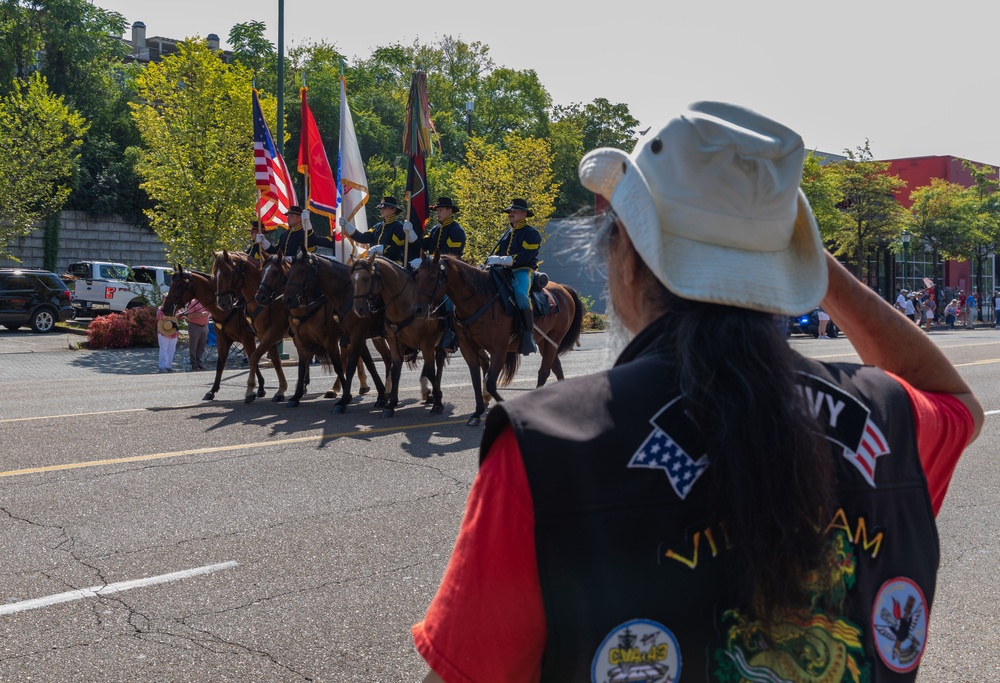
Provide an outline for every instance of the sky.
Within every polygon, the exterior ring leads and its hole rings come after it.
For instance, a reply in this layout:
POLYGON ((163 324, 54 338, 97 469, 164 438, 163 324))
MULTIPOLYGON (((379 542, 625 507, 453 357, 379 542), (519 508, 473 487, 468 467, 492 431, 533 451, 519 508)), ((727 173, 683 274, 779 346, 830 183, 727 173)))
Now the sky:
MULTIPOLYGON (((992 0, 954 0, 933 6, 908 0, 842 0, 820 3, 797 0, 687 0, 619 0, 596 4, 516 0, 487 4, 456 0, 356 2, 284 1, 286 45, 324 40, 351 58, 367 58, 375 47, 396 43, 432 43, 446 35, 487 44, 497 66, 535 70, 556 104, 587 102, 599 97, 627 105, 641 126, 657 129, 696 100, 719 100, 747 106, 799 132, 808 148, 837 154, 863 146, 867 138, 876 159, 939 155, 950 155, 1000 166, 1000 89, 997 85, 995 26, 1000 10, 992 0)), ((269 40, 277 44, 277 0, 93 0, 94 4, 123 14, 128 22, 143 21, 148 35, 181 38, 217 34, 224 44, 233 24, 257 20, 267 23, 269 40)))

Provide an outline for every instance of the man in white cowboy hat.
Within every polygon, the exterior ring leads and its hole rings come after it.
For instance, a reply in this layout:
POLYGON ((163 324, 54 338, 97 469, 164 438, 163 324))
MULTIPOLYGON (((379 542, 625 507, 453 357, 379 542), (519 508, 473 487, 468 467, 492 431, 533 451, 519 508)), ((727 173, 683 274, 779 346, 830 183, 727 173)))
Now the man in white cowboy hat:
POLYGON ((797 133, 749 109, 703 101, 643 136, 632 154, 605 148, 588 153, 579 167, 582 184, 608 200, 610 212, 599 221, 599 253, 606 255, 610 303, 633 338, 610 370, 546 386, 495 406, 488 419, 475 480, 451 561, 424 621, 413 627, 415 645, 432 669, 424 681, 797 680, 814 677, 840 681, 845 671, 862 672, 867 681, 913 681, 925 645, 938 562, 935 516, 960 453, 982 427, 983 409, 947 358, 923 333, 825 253, 808 202, 799 188, 805 149, 797 133), (816 308, 821 303, 851 340, 865 365, 822 363, 796 354, 773 319, 816 308), (799 661, 795 652, 815 652, 817 643, 833 656, 799 661))
POLYGON ((341 227, 354 242, 370 246, 368 252, 378 254, 401 265, 404 257, 404 245, 408 242, 412 244, 418 238, 410 220, 400 221, 402 209, 394 197, 385 197, 376 207, 380 212, 382 220, 375 224, 368 232, 361 232, 342 216, 340 220, 341 227))
POLYGON ((527 219, 535 215, 525 199, 515 198, 503 212, 507 214, 510 226, 486 261, 486 265, 512 268, 514 294, 521 318, 521 333, 519 351, 522 355, 527 355, 537 350, 533 337, 533 316, 529 294, 533 274, 537 268, 541 236, 537 229, 527 223, 527 219))
MULTIPOLYGON (((437 253, 443 255, 452 255, 458 258, 463 257, 466 241, 465 229, 453 218, 460 212, 460 208, 451 198, 441 196, 435 205, 429 207, 436 212, 437 224, 428 230, 420 242, 420 248, 424 255, 431 255, 437 253)), ((446 295, 441 302, 444 312, 445 328, 438 347, 449 353, 454 353, 457 348, 457 339, 454 329, 454 304, 446 295)), ((412 260, 409 265, 414 270, 420 265, 421 257, 412 260)))

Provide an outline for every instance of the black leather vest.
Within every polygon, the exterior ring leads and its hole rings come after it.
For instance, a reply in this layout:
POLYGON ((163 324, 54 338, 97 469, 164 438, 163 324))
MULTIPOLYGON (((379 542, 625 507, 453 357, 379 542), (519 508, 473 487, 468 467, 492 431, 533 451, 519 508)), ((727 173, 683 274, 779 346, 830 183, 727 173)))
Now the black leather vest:
POLYGON ((844 601, 841 614, 789 614, 765 645, 747 619, 736 610, 726 546, 734 543, 713 513, 710 489, 711 465, 698 449, 699 435, 682 410, 672 361, 661 333, 669 315, 640 334, 613 370, 553 384, 496 406, 489 415, 481 458, 507 423, 513 427, 525 465, 534 506, 538 568, 548 629, 542 681, 701 681, 782 680, 833 683, 852 681, 913 681, 924 648, 938 562, 938 539, 926 482, 917 453, 912 412, 904 388, 875 368, 800 360, 801 396, 829 427, 831 450, 816 457, 834 457, 838 506, 810 521, 825 529, 837 549, 834 596, 844 601))

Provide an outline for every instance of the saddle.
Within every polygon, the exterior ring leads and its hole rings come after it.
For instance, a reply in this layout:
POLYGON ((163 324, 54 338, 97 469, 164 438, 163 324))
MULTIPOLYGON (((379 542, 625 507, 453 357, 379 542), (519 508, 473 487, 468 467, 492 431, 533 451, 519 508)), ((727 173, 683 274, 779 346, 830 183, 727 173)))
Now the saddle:
MULTIPOLYGON (((537 271, 532 279, 532 283, 529 293, 533 314, 537 317, 544 317, 560 310, 556 301, 549 292, 544 289, 549 280, 546 274, 537 271)), ((490 269, 494 285, 503 304, 506 314, 518 319, 517 306, 513 288, 513 272, 508 268, 495 267, 490 269)))

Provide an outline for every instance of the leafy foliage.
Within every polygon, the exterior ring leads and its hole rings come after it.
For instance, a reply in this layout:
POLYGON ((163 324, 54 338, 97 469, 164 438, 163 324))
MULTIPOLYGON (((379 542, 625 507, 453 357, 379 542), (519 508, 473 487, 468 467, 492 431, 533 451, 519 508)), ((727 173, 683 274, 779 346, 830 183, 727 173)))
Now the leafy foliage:
MULTIPOLYGON (((250 72, 242 65, 227 65, 201 41, 188 41, 178 44, 178 52, 148 66, 136 81, 141 104, 133 104, 133 113, 144 143, 136 153, 145 191, 156 204, 145 212, 152 227, 166 246, 168 260, 192 268, 207 270, 214 250, 239 248, 245 239, 245 227, 254 216, 255 197, 253 164, 250 72)), ((273 119, 275 108, 273 99, 261 97, 261 108, 273 119)))
POLYGON ((49 92, 45 78, 36 73, 24 83, 15 83, 15 87, 0 99, 0 256, 12 257, 8 250, 9 242, 30 233, 34 224, 62 208, 70 194, 86 124, 81 116, 68 108, 63 98, 49 92))
POLYGON ((90 323, 87 330, 88 344, 90 349, 145 347, 157 346, 156 317, 155 307, 145 306, 125 310, 120 313, 113 313, 97 317, 90 323))
POLYGON ((559 188, 553 181, 551 166, 552 158, 549 145, 545 140, 521 137, 511 132, 504 138, 502 147, 479 137, 473 137, 468 144, 465 165, 456 169, 453 178, 456 199, 462 208, 462 222, 468 225, 465 258, 471 262, 483 262, 509 226, 504 210, 513 198, 525 198, 535 214, 529 222, 541 230, 554 211, 554 200, 559 188))

